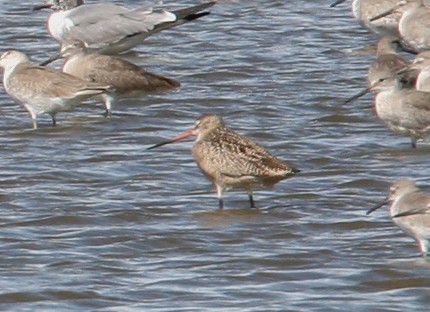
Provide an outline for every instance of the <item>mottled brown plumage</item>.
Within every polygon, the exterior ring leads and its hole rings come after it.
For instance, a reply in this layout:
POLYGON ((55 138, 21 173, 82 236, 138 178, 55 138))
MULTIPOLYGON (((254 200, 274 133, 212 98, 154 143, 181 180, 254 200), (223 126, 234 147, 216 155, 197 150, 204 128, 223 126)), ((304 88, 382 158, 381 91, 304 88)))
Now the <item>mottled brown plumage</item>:
POLYGON ((192 153, 199 167, 206 176, 213 182, 217 190, 219 201, 219 208, 223 209, 223 203, 222 198, 224 191, 234 188, 244 189, 248 192, 252 208, 254 206, 252 191, 256 188, 263 188, 272 186, 281 180, 294 176, 299 170, 291 166, 286 162, 280 160, 273 156, 263 147, 248 138, 238 134, 225 126, 221 116, 212 114, 208 114, 202 116, 196 120, 194 129, 186 132, 166 142, 161 143, 149 148, 152 148, 183 139, 192 135, 196 135, 197 137, 192 149, 192 153))

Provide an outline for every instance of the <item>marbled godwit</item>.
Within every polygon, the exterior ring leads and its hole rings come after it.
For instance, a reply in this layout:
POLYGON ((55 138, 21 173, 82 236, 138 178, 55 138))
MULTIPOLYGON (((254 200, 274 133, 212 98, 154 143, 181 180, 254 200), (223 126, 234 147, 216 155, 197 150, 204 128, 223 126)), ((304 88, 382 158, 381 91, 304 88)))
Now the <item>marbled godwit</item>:
MULTIPOLYGON (((385 16, 382 18, 371 22, 370 19, 392 8, 397 4, 398 0, 352 0, 352 11, 354 16, 363 27, 381 36, 387 35, 399 37, 398 30, 398 24, 402 13, 397 11, 385 16)), ((347 0, 338 0, 331 4, 331 8, 335 6, 346 1, 347 0)))
POLYGON ((416 240, 423 255, 425 256, 429 253, 430 227, 430 194, 424 192, 416 186, 415 182, 409 179, 400 179, 392 184, 388 195, 382 203, 370 209, 367 213, 367 215, 386 204, 390 204, 390 214, 394 222, 408 235, 412 237, 416 240))
POLYGON ((93 83, 88 83, 81 79, 61 72, 44 67, 37 66, 33 66, 25 54, 14 50, 11 50, 4 53, 0 58, 0 67, 4 68, 3 84, 7 93, 14 99, 22 104, 29 113, 32 119, 34 129, 37 129, 37 116, 42 113, 47 113, 51 116, 54 126, 56 123, 55 115, 59 112, 72 110, 85 99, 92 96, 101 94, 111 89, 111 87, 93 83))
POLYGON ((152 6, 148 5, 133 9, 116 4, 108 3, 84 4, 84 0, 48 0, 45 4, 34 6, 35 10, 46 8, 50 8, 54 10, 50 15, 47 22, 48 29, 52 37, 61 43, 67 40, 81 40, 90 50, 96 50, 103 54, 117 54, 129 50, 143 42, 149 36, 162 30, 171 28, 188 22, 209 14, 209 12, 200 12, 214 5, 216 1, 209 2, 171 12, 163 10, 154 13, 152 6))
POLYGON ((396 78, 390 78, 379 82, 372 86, 371 90, 377 92, 375 99, 375 104, 376 112, 379 118, 384 121, 391 130, 399 134, 409 136, 411 139, 412 147, 415 148, 418 140, 427 137, 430 133, 430 93, 419 91, 409 88, 402 88, 401 82, 396 78))
POLYGON ((254 188, 270 187, 282 180, 294 176, 299 170, 280 160, 270 154, 266 149, 249 139, 240 135, 226 127, 221 116, 212 114, 206 114, 196 120, 194 129, 187 131, 168 141, 149 147, 150 149, 181 140, 193 135, 197 136, 192 149, 192 153, 199 167, 202 171, 213 183, 216 188, 219 201, 219 208, 223 210, 223 195, 224 191, 234 188, 244 189, 248 192, 251 208, 255 207, 252 193, 254 188))
POLYGON ((106 93, 101 95, 103 99, 107 116, 111 115, 112 108, 117 98, 129 96, 142 96, 150 93, 175 90, 180 87, 180 83, 173 79, 152 73, 146 71, 133 63, 111 55, 88 54, 83 42, 74 40, 75 41, 65 41, 62 46, 60 53, 49 60, 45 63, 64 57, 66 60, 62 68, 63 72, 67 73, 85 80, 85 81, 114 86, 115 92, 106 93))

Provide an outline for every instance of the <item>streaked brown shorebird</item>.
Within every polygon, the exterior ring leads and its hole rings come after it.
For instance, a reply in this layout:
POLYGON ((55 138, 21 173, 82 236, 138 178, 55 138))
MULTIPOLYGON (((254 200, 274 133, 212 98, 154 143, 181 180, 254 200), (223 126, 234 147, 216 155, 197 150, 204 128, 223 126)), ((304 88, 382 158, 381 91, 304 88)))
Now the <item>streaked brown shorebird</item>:
POLYGON ((101 95, 103 99, 107 117, 111 115, 112 109, 117 99, 123 97, 130 97, 143 96, 150 93, 176 90, 180 87, 180 83, 173 79, 149 72, 134 64, 119 57, 108 55, 103 55, 96 53, 88 53, 84 43, 76 40, 63 42, 60 53, 49 59, 45 64, 59 58, 65 58, 65 62, 62 68, 62 71, 85 80, 85 81, 114 86, 115 91, 107 93, 101 95))
POLYGON ((0 67, 4 68, 3 83, 6 92, 15 100, 21 103, 25 109, 29 112, 33 123, 33 128, 37 129, 37 123, 36 119, 39 114, 46 113, 50 115, 55 126, 56 122, 55 116, 58 112, 71 111, 84 100, 92 96, 102 94, 112 89, 111 86, 92 83, 88 83, 81 79, 65 73, 44 67, 32 65, 27 56, 23 53, 15 50, 11 50, 4 53, 0 58, 0 67))
POLYGON ((163 10, 154 11, 152 5, 146 5, 133 9, 121 5, 105 2, 85 5, 83 0, 47 0, 44 4, 34 6, 34 10, 49 8, 53 10, 47 21, 47 27, 52 37, 61 43, 73 39, 83 41, 88 48, 104 54, 117 54, 131 49, 140 44, 149 36, 160 31, 184 24, 210 14, 204 10, 214 5, 216 1, 209 2, 171 12, 163 10))
POLYGON ((213 183, 216 188, 219 201, 219 208, 223 210, 223 193, 227 190, 235 188, 247 190, 251 207, 255 207, 252 193, 254 189, 271 187, 280 181, 291 177, 298 173, 299 170, 273 156, 263 147, 251 140, 233 131, 226 127, 221 116, 212 114, 207 114, 198 118, 193 129, 185 132, 165 142, 160 143, 150 147, 147 149, 152 149, 166 144, 173 143, 194 135, 196 138, 192 149, 192 153, 199 167, 202 171, 213 183))
POLYGON ((423 192, 420 188, 416 186, 415 182, 409 179, 404 178, 393 183, 390 187, 389 193, 385 200, 380 204, 368 210, 367 214, 369 214, 377 209, 378 209, 386 204, 390 204, 390 215, 395 223, 408 235, 414 238, 418 244, 421 252, 425 257, 428 254, 430 246, 430 194, 423 192))

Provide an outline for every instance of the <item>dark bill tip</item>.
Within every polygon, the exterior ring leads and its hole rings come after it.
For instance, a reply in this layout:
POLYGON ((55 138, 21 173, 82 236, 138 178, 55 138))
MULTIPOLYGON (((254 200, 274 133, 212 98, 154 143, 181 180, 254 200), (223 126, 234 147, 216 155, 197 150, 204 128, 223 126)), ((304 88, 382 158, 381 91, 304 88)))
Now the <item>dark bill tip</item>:
POLYGON ((164 141, 166 142, 162 142, 151 146, 145 149, 149 150, 154 149, 158 147, 172 143, 174 142, 171 141, 164 141))
POLYGON ((189 130, 167 141, 162 142, 154 145, 147 148, 147 150, 150 150, 167 144, 174 143, 178 141, 182 140, 191 136, 194 135, 193 130, 189 130))

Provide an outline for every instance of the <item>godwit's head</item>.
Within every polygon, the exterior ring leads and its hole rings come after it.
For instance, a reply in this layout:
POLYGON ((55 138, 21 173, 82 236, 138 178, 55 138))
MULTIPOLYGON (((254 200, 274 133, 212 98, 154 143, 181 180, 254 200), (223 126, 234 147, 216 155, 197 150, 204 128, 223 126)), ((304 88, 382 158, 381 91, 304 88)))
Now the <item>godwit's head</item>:
POLYGON ((220 127, 224 127, 224 123, 222 117, 218 115, 212 114, 205 114, 198 118, 195 122, 194 128, 183 133, 167 141, 151 146, 146 149, 151 149, 168 144, 176 142, 182 140, 191 136, 197 136, 196 141, 197 141, 203 138, 211 132, 220 127))
POLYGON ((193 130, 193 134, 197 136, 196 142, 197 141, 201 139, 214 130, 218 128, 223 127, 225 126, 224 122, 221 116, 220 115, 212 114, 205 114, 198 118, 195 122, 195 126, 193 130))

